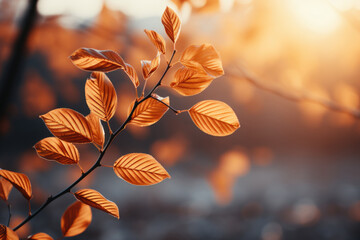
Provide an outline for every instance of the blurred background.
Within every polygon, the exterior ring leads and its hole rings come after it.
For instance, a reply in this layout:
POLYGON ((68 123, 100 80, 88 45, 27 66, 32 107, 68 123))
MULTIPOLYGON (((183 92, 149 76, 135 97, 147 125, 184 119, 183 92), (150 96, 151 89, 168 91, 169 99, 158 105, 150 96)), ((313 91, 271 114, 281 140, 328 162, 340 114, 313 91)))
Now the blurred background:
MULTIPOLYGON (((105 156, 104 162, 110 165, 123 154, 134 152, 151 153, 168 171, 172 178, 154 186, 147 187, 133 186, 121 180, 108 168, 101 168, 82 181, 77 188, 94 188, 119 205, 120 221, 93 208, 93 222, 83 234, 69 239, 223 239, 300 240, 305 239, 354 240, 360 238, 360 115, 332 111, 321 105, 298 98, 295 102, 284 98, 284 93, 296 96, 310 94, 316 99, 337 104, 345 109, 355 109, 358 114, 360 81, 360 0, 134 0, 130 1, 110 0, 0 0, 0 103, 1 109, 0 168, 26 173, 32 182, 33 190, 32 209, 38 208, 49 195, 59 192, 81 175, 77 166, 64 166, 38 158, 32 146, 41 139, 51 135, 38 116, 58 107, 71 108, 85 115, 89 113, 84 96, 85 81, 90 74, 77 69, 67 57, 79 47, 115 50, 141 74, 140 60, 149 60, 156 56, 156 50, 142 29, 156 30, 168 40, 168 54, 172 48, 161 23, 161 16, 166 6, 173 8, 182 19, 182 28, 177 47, 179 54, 191 44, 212 43, 220 53, 226 74, 217 79, 201 94, 190 97, 181 97, 169 88, 161 89, 158 94, 171 97, 171 105, 177 109, 187 109, 197 102, 206 99, 216 99, 228 103, 238 115, 242 127, 232 135, 222 138, 209 136, 197 129, 186 113, 177 116, 170 111, 156 124, 148 128, 128 127, 116 140, 105 156), (244 71, 252 73, 260 85, 275 87, 278 92, 264 91, 243 75, 244 71)), ((17 231, 22 237, 39 232, 46 232, 56 239, 61 237, 60 219, 67 206, 76 200, 72 195, 66 195, 49 206, 29 224, 17 231)), ((118 111, 110 123, 115 130, 125 118, 128 106, 134 97, 133 85, 121 70, 108 74, 118 92, 118 111)), ((17 191, 13 190, 10 197, 12 208, 11 226, 17 225, 27 215, 27 203, 17 191)), ((78 145, 83 168, 87 169, 97 160, 97 151, 92 145, 78 145)), ((5 224, 8 218, 7 206, 0 201, 0 223, 5 224)), ((163 60, 161 67, 150 80, 148 88, 158 80, 166 64, 163 60)), ((170 83, 175 71, 171 70, 165 81, 170 83)))

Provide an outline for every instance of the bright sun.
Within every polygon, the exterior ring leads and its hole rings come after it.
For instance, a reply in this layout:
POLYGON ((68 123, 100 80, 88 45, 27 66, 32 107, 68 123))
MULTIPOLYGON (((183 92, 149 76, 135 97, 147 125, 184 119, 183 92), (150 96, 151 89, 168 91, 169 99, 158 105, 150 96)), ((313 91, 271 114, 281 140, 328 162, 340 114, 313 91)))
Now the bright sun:
POLYGON ((307 28, 312 31, 319 33, 329 33, 333 31, 337 28, 341 21, 340 17, 332 7, 324 0, 290 0, 289 2, 290 6, 290 10, 293 14, 297 20, 303 27, 307 28))

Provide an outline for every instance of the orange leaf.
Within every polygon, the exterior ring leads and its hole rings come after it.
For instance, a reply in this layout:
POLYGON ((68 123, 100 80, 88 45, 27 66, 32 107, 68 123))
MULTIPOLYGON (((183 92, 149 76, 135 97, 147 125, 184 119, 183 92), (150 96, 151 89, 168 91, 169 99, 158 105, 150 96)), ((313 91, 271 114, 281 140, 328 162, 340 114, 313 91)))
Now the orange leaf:
POLYGON ((68 142, 81 143, 87 143, 92 141, 91 131, 89 125, 87 121, 83 115, 71 109, 65 108, 59 108, 51 111, 45 114, 40 116, 46 124, 47 128, 51 131, 53 135, 63 140, 68 142))
POLYGON ((0 224, 0 240, 19 240, 19 238, 15 232, 9 228, 4 225, 0 224))
POLYGON ((70 58, 74 65, 83 70, 90 71, 95 71, 108 72, 113 71, 119 69, 125 69, 125 63, 119 54, 113 51, 109 50, 99 50, 88 48, 81 48, 73 52, 70 58))
POLYGON ((90 206, 106 212, 117 218, 119 218, 119 213, 117 205, 113 202, 108 200, 102 195, 98 192, 92 189, 84 189, 80 190, 75 193, 75 197, 82 202, 90 206))
POLYGON ((5 201, 9 200, 8 199, 8 197, 11 191, 13 186, 9 181, 4 178, 0 178, 0 198, 1 198, 5 201))
POLYGON ((159 54, 151 61, 145 60, 141 60, 142 70, 143 76, 145 80, 151 77, 152 74, 156 71, 160 64, 160 56, 159 54))
POLYGON ((32 235, 27 238, 29 240, 53 240, 53 238, 47 234, 45 233, 41 233, 43 232, 32 235))
MULTIPOLYGON (((143 127, 145 126, 149 126, 159 121, 168 109, 169 108, 162 103, 152 98, 148 98, 137 106, 133 113, 130 123, 143 127)), ((163 102, 169 105, 169 97, 165 97, 167 98, 162 99, 163 102)), ((133 105, 133 104, 129 107, 128 113, 129 115, 133 105)))
POLYGON ((149 30, 145 29, 144 31, 152 42, 155 45, 159 52, 162 52, 160 53, 165 54, 166 52, 166 45, 165 41, 162 36, 155 31, 151 30, 149 30))
POLYGON ((117 176, 132 184, 137 185, 150 185, 158 183, 162 181, 167 178, 170 178, 170 176, 166 170, 162 167, 160 163, 155 160, 151 155, 142 153, 130 153, 119 158, 114 164, 113 169, 117 176))
POLYGON ((175 44, 179 36, 181 26, 181 22, 178 16, 177 15, 171 8, 167 7, 166 8, 161 19, 163 25, 168 36, 172 41, 175 44))
POLYGON ((61 227, 62 233, 64 237, 68 237, 75 236, 84 232, 91 222, 92 220, 92 214, 90 206, 78 201, 76 201, 76 202, 69 206, 64 213, 61 219, 61 227))
POLYGON ((182 67, 184 68, 179 68, 175 74, 175 80, 169 84, 175 90, 182 95, 187 96, 189 96, 197 94, 201 92, 206 88, 209 86, 213 79, 213 77, 209 76, 206 72, 202 71, 201 72, 195 71, 191 69, 182 67))
POLYGON ((140 84, 139 81, 136 71, 133 66, 130 66, 132 65, 126 63, 125 68, 125 72, 129 77, 133 84, 134 84, 134 85, 136 89, 139 85, 140 84))
POLYGON ((103 147, 105 140, 105 133, 99 117, 93 113, 91 112, 90 114, 86 116, 86 118, 89 124, 92 134, 92 138, 94 143, 98 144, 99 146, 103 147))
POLYGON ((219 54, 211 44, 204 44, 200 45, 193 45, 187 48, 183 53, 181 57, 180 62, 187 67, 193 69, 197 71, 205 70, 209 74, 218 77, 224 74, 224 72, 219 54))
POLYGON ((79 153, 75 145, 72 144, 61 140, 55 137, 50 137, 43 139, 37 143, 34 146, 39 156, 48 160, 53 160, 58 162, 62 164, 77 164, 79 161, 79 153))
POLYGON ((200 102, 196 104, 189 110, 189 114, 196 126, 201 130, 206 133, 210 135, 217 136, 226 136, 232 134, 236 129, 240 127, 238 119, 233 110, 226 104, 220 101, 210 100, 206 100, 200 102))
POLYGON ((24 197, 29 200, 30 199, 32 195, 32 191, 31 184, 28 178, 25 174, 19 173, 14 172, 2 169, 0 169, 0 176, 1 176, 13 184, 14 187, 21 192, 24 197))
POLYGON ((93 72, 90 77, 87 81, 85 87, 85 92, 86 100, 87 104, 91 111, 95 113, 98 117, 104 121, 109 121, 113 116, 115 114, 117 101, 117 97, 115 89, 106 74, 101 72, 93 72))

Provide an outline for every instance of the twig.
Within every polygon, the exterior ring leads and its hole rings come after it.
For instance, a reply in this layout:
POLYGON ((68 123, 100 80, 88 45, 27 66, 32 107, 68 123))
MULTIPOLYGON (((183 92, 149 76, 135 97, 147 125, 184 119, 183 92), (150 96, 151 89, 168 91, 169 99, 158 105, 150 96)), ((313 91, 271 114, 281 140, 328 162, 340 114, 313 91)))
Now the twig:
POLYGON ((12 214, 11 216, 11 204, 7 202, 8 214, 8 219, 7 226, 9 227, 12 214))
POLYGON ((105 153, 115 138, 126 126, 130 121, 135 110, 140 103, 151 97, 151 94, 160 86, 163 79, 171 66, 171 62, 174 56, 176 51, 174 50, 171 58, 162 76, 158 82, 150 92, 142 99, 140 101, 136 100, 132 109, 128 117, 123 123, 115 132, 111 134, 105 146, 103 151, 100 151, 100 155, 99 155, 97 160, 91 168, 80 176, 80 177, 69 186, 65 189, 54 196, 50 196, 43 205, 32 214, 23 220, 20 224, 13 228, 13 232, 17 230, 41 212, 49 204, 63 195, 70 192, 73 187, 74 187, 88 175, 92 172, 97 168, 101 166, 101 162, 105 153))
POLYGON ((227 73, 236 77, 242 77, 250 83, 256 87, 263 90, 279 96, 288 100, 296 102, 309 102, 324 106, 326 108, 333 111, 345 113, 355 118, 360 118, 360 110, 354 108, 350 108, 339 104, 339 103, 320 97, 314 95, 303 91, 301 92, 295 93, 287 91, 278 86, 274 85, 265 84, 263 80, 258 79, 255 75, 244 67, 239 65, 227 69, 227 73))
POLYGON ((150 97, 156 100, 166 106, 176 114, 178 114, 184 111, 182 110, 177 110, 175 109, 171 106, 157 98, 153 96, 150 97))

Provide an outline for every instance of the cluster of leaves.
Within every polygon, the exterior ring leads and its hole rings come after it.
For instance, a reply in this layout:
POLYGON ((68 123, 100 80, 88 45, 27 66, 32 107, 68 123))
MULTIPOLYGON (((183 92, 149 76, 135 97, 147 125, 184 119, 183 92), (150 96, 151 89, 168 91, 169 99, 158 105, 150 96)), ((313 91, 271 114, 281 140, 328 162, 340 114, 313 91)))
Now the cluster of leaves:
MULTIPOLYGON (((4 225, 0 225, 0 239, 18 239, 14 231, 29 221, 50 203, 66 193, 72 193, 77 201, 68 207, 61 218, 62 237, 68 237, 78 235, 84 231, 92 220, 91 207, 99 209, 119 219, 119 210, 115 203, 107 199, 97 191, 92 189, 81 189, 75 192, 71 192, 73 187, 98 167, 102 166, 101 161, 107 149, 112 144, 113 140, 128 124, 132 124, 143 127, 152 125, 161 119, 169 108, 176 113, 188 112, 195 125, 205 133, 216 136, 225 136, 234 132, 240 125, 234 111, 225 103, 213 100, 207 100, 199 102, 189 109, 179 111, 171 107, 169 97, 161 97, 155 93, 169 69, 173 66, 172 61, 176 52, 175 46, 180 33, 181 21, 173 10, 167 7, 161 19, 167 35, 173 43, 173 50, 170 60, 167 60, 167 66, 161 78, 153 88, 145 94, 145 87, 148 80, 158 68, 160 64, 161 54, 166 58, 166 42, 160 34, 151 30, 145 30, 146 34, 158 51, 154 59, 141 61, 143 80, 143 89, 139 97, 137 89, 140 85, 139 78, 133 66, 125 62, 119 54, 110 50, 99 50, 87 48, 82 48, 75 51, 70 57, 74 65, 83 70, 92 72, 85 85, 85 98, 91 113, 86 116, 69 108, 58 108, 40 116, 54 137, 48 137, 36 143, 34 147, 40 157, 66 165, 74 164, 80 167, 82 174, 75 182, 58 194, 50 197, 37 211, 31 214, 30 203, 32 192, 30 181, 26 175, 1 169, 0 174, 0 197, 6 201, 13 185, 29 202, 29 216, 20 224, 12 230, 4 225), (114 133, 109 122, 114 115, 117 107, 117 97, 115 89, 112 83, 105 73, 116 70, 122 70, 128 75, 135 88, 135 95, 133 103, 129 106, 128 117, 114 133), (92 143, 99 151, 99 157, 92 167, 85 172, 80 165, 80 157, 79 152, 75 145, 77 143, 92 143), (109 136, 106 141, 102 121, 107 123, 109 136)), ((211 44, 203 44, 198 46, 193 45, 185 49, 179 60, 182 65, 176 72, 170 87, 180 94, 186 96, 198 94, 208 87, 212 80, 224 74, 219 54, 211 44)), ((134 185, 150 185, 158 183, 171 176, 151 155, 143 153, 129 153, 116 160, 112 167, 118 177, 134 185)), ((38 233, 27 239, 53 239, 45 233, 38 233)))

